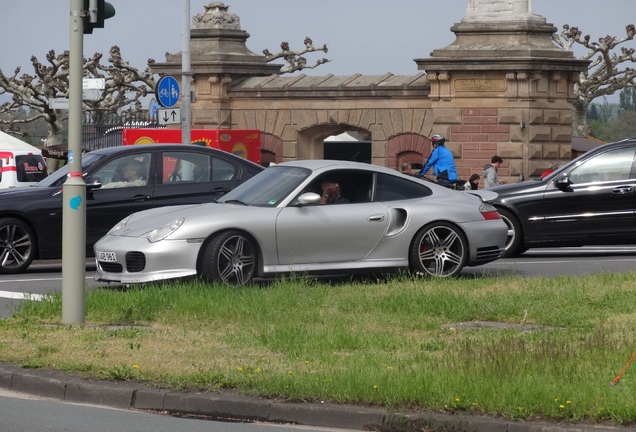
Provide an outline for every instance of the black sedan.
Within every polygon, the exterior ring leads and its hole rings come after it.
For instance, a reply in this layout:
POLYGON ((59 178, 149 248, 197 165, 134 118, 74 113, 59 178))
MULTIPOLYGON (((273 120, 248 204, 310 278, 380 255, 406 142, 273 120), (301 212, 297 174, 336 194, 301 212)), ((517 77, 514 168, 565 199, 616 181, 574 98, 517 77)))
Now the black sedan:
POLYGON ((634 162, 636 153, 636 138, 603 145, 582 155, 540 180, 534 180, 494 187, 487 190, 498 193, 498 197, 490 201, 499 211, 508 226, 508 236, 504 258, 524 253, 528 248, 597 245, 617 245, 636 244, 636 167, 634 162))
MULTIPOLYGON (((83 175, 87 186, 86 197, 86 256, 93 256, 93 245, 117 223, 131 213, 160 206, 212 202, 249 178, 262 171, 263 167, 224 151, 196 145, 159 144, 115 147, 92 151, 82 156, 83 175), (135 179, 130 178, 130 169, 133 165, 138 173, 135 179)), ((0 273, 18 273, 27 269, 33 260, 58 259, 62 257, 62 189, 67 176, 67 166, 31 187, 0 191, 0 273)))

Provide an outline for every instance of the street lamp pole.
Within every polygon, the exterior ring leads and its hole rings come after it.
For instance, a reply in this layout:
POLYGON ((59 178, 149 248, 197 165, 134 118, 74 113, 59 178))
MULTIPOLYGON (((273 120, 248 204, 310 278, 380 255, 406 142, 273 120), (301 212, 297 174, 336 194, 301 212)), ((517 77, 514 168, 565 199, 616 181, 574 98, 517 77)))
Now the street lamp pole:
POLYGON ((182 134, 182 144, 191 144, 191 65, 190 42, 190 0, 182 0, 183 9, 182 12, 182 96, 182 116, 181 120, 182 134))
POLYGON ((67 324, 74 324, 83 325, 85 321, 86 224, 86 185, 82 176, 82 156, 81 152, 82 130, 82 98, 83 64, 84 5, 84 0, 70 0, 70 43, 69 66, 69 107, 68 136, 68 175, 63 187, 63 228, 62 251, 62 323, 67 324))

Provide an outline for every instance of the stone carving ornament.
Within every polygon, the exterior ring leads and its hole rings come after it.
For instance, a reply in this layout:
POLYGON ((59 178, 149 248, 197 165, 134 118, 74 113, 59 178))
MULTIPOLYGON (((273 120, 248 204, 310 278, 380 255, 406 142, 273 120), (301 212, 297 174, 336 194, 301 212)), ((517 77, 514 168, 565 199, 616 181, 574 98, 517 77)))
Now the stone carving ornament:
POLYGON ((204 12, 195 15, 192 20, 192 29, 233 29, 240 30, 240 19, 238 15, 228 12, 228 6, 221 2, 212 2, 205 6, 204 7, 204 12))

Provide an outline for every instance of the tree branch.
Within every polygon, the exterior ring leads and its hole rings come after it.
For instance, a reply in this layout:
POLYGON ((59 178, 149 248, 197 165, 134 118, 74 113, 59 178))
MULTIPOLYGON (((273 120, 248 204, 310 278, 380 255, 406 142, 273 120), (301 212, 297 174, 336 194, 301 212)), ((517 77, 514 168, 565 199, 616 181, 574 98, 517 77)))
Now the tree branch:
POLYGON ((587 133, 586 117, 587 109, 594 99, 604 96, 611 95, 625 88, 636 86, 636 69, 629 67, 622 67, 627 63, 636 63, 635 49, 622 46, 619 53, 615 53, 618 46, 634 39, 636 32, 635 26, 631 23, 625 27, 625 35, 621 38, 607 35, 594 42, 589 35, 585 35, 576 27, 572 27, 566 24, 560 34, 552 36, 552 40, 559 46, 570 51, 577 44, 588 50, 580 59, 590 61, 588 68, 580 73, 579 82, 575 84, 575 104, 576 117, 574 123, 578 133, 587 133))
POLYGON ((283 41, 281 44, 281 51, 273 55, 268 49, 263 50, 266 62, 270 62, 280 58, 285 59, 285 65, 280 69, 281 74, 290 73, 304 69, 312 69, 320 65, 332 61, 329 59, 323 58, 316 61, 315 65, 307 65, 307 59, 302 55, 312 52, 321 51, 327 54, 328 50, 326 43, 321 47, 315 47, 312 40, 308 36, 304 40, 305 49, 294 51, 290 50, 288 42, 283 41))

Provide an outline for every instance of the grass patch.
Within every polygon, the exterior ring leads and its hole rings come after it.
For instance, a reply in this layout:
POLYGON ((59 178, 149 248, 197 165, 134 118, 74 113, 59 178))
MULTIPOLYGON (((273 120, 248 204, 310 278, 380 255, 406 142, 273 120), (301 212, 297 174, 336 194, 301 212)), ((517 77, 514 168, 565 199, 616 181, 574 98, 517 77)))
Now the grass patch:
POLYGON ((230 388, 249 394, 298 400, 316 400, 377 405, 400 409, 425 409, 501 416, 511 419, 546 419, 564 422, 610 422, 623 425, 636 423, 636 365, 626 371, 618 385, 610 385, 636 349, 636 292, 633 274, 603 274, 579 277, 455 279, 436 280, 395 277, 369 283, 341 283, 334 285, 310 279, 278 280, 270 284, 236 289, 193 282, 134 287, 128 290, 97 289, 86 294, 86 326, 61 326, 61 296, 38 302, 28 302, 11 318, 0 322, 0 361, 28 367, 57 369, 109 380, 133 380, 180 389, 214 390, 230 388), (512 324, 498 328, 479 327, 467 330, 457 324, 479 321, 512 324))

